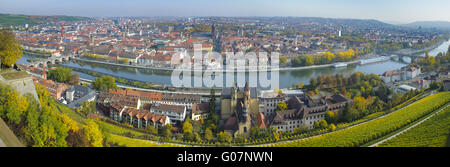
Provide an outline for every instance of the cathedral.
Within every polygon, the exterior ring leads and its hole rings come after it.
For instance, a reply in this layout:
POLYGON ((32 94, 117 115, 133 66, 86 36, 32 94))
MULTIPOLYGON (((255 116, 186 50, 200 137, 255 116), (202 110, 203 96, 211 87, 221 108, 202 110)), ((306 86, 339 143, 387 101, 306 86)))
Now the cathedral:
POLYGON ((225 88, 222 90, 221 105, 221 115, 220 113, 221 121, 221 126, 223 130, 233 135, 234 136, 241 135, 248 138, 251 126, 255 124, 256 119, 255 119, 258 113, 258 103, 257 88, 250 88, 247 81, 244 88, 238 88, 235 83, 232 88, 225 88))

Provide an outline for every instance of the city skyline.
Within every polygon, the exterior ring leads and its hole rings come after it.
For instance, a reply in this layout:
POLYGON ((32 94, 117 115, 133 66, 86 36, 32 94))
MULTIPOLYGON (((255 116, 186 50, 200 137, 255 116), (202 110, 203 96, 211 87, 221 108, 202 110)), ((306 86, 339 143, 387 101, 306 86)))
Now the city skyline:
POLYGON ((26 0, 8 1, 0 0, 2 6, 0 6, 0 13, 9 14, 42 15, 64 15, 73 16, 102 17, 153 16, 175 16, 179 17, 200 16, 277 16, 314 17, 363 19, 374 19, 393 24, 407 23, 419 21, 450 21, 450 11, 445 9, 450 5, 450 1, 436 0, 425 1, 415 0, 399 0, 394 2, 386 0, 375 1, 361 0, 346 0, 336 1, 326 0, 312 1, 308 0, 299 2, 290 0, 281 2, 266 0, 259 1, 251 0, 240 2, 236 2, 235 0, 214 2, 203 0, 186 1, 174 0, 161 2, 152 0, 148 1, 136 0, 126 2, 114 0, 110 1, 100 0, 93 2, 84 0, 76 1, 65 1, 45 0, 37 1, 26 0))

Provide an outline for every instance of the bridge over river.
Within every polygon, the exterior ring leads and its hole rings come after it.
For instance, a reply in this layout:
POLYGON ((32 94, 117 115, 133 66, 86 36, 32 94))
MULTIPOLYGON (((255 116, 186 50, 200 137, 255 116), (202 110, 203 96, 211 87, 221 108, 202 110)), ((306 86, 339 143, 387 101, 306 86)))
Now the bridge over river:
POLYGON ((54 64, 62 62, 67 62, 75 58, 75 55, 62 55, 60 56, 50 56, 47 58, 38 58, 37 61, 27 62, 27 63, 23 65, 25 65, 29 67, 38 67, 49 64, 54 64))

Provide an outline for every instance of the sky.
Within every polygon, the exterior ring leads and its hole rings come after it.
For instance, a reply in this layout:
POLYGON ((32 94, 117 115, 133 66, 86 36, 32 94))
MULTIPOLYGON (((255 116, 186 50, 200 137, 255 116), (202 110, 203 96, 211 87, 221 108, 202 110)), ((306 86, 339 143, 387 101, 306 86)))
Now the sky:
POLYGON ((125 0, 16 0, 0 0, 0 13, 35 15, 62 15, 77 16, 100 17, 133 16, 288 16, 311 17, 344 18, 367 19, 375 19, 390 23, 407 23, 417 21, 450 21, 450 0, 125 0))

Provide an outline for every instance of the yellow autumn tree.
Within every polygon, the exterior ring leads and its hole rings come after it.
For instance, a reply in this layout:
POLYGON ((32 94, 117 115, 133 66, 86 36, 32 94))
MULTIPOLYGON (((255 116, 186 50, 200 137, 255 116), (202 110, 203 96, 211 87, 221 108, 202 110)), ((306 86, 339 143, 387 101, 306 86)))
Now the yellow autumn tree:
POLYGON ((79 128, 77 122, 76 122, 72 119, 66 114, 59 113, 59 117, 63 123, 63 125, 67 127, 69 130, 70 131, 75 132, 79 131, 79 128))
POLYGON ((94 120, 90 120, 85 123, 87 124, 83 126, 83 130, 88 139, 93 147, 102 147, 103 145, 103 135, 99 128, 98 124, 93 121, 94 120))
POLYGON ((9 30, 8 30, 2 29, 4 30, 0 30, 0 58, 1 64, 7 67, 12 67, 15 63, 19 61, 22 55, 21 47, 14 34, 14 33, 9 30))

